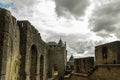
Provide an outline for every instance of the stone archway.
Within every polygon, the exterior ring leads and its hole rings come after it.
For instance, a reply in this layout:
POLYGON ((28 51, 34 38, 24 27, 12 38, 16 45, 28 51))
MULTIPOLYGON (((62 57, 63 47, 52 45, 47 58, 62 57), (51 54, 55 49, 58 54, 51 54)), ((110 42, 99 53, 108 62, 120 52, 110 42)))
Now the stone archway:
POLYGON ((31 58, 30 61, 31 59, 30 63, 31 61, 30 68, 30 80, 36 80, 37 70, 37 47, 34 45, 32 45, 31 50, 31 56, 30 56, 31 58))
POLYGON ((42 54, 40 57, 40 80, 43 80, 44 68, 44 56, 42 54))

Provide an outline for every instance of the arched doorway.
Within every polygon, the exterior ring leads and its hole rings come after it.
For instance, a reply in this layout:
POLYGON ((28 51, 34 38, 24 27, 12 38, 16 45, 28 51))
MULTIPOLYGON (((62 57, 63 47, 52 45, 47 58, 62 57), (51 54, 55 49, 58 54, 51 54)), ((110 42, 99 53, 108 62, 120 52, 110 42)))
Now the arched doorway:
POLYGON ((31 56, 30 60, 31 58, 30 71, 30 80, 36 80, 37 68, 37 47, 34 45, 32 45, 31 50, 31 56))
POLYGON ((40 80, 43 80, 44 66, 44 57, 45 56, 41 55, 40 60, 40 80))

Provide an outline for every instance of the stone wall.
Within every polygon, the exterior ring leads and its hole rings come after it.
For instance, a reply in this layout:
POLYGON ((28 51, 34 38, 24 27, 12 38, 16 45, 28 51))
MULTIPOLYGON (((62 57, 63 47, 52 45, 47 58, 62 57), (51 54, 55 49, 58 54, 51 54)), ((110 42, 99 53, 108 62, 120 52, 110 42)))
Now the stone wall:
POLYGON ((120 55, 120 50, 119 52, 120 45, 120 41, 116 41, 114 42, 108 43, 101 45, 95 47, 95 57, 96 63, 93 68, 91 68, 90 72, 86 74, 80 73, 73 73, 69 76, 64 78, 66 79, 64 80, 120 80, 120 75, 119 77, 120 73, 119 74, 120 70, 120 62, 119 64, 120 58, 119 59, 120 55))
POLYGON ((51 67, 56 63, 59 73, 60 76, 63 76, 65 71, 67 57, 66 44, 63 48, 62 44, 62 40, 60 43, 62 45, 52 48, 50 48, 49 45, 42 40, 40 34, 36 28, 28 21, 27 20, 17 21, 15 17, 13 17, 9 11, 4 9, 0 8, 0 80, 47 80, 49 67, 51 70, 51 67))
POLYGON ((119 64, 120 62, 120 50, 119 52, 120 45, 120 41, 117 41, 113 42, 101 45, 95 47, 95 54, 96 64, 119 64), (106 55, 104 57, 104 52, 104 50, 106 55), (106 48, 106 52, 105 50, 102 49, 106 48))
POLYGON ((120 70, 120 65, 98 65, 95 71, 96 72, 91 73, 93 74, 89 76, 84 74, 85 75, 81 74, 72 73, 71 76, 68 77, 63 80, 120 80, 120 75, 119 77, 120 73, 119 74, 120 70))
POLYGON ((10 12, 4 9, 0 9, 0 55, 0 80, 46 80, 47 78, 47 72, 46 74, 47 66, 47 58, 46 60, 47 52, 47 44, 41 39, 40 34, 29 22, 25 20, 26 21, 18 21, 12 16, 10 12))
POLYGON ((47 44, 44 42, 42 40, 40 36, 40 32, 39 34, 38 31, 27 21, 18 21, 18 24, 20 28, 20 30, 22 34, 20 35, 21 39, 20 42, 21 46, 20 48, 22 49, 20 49, 22 57, 22 61, 21 68, 20 73, 21 71, 21 79, 24 80, 36 80, 40 78, 41 77, 43 79, 47 78, 46 77, 46 64, 44 64, 48 61, 46 61, 47 49, 47 44), (42 66, 43 66, 42 68, 43 70, 41 74, 40 69, 41 65, 40 64, 42 64, 42 66), (41 59, 42 56, 44 58, 42 58, 44 62, 42 63, 39 62, 41 62, 40 58, 41 59), (41 75, 42 73, 42 77, 41 75))
POLYGON ((16 19, 12 16, 10 12, 4 9, 0 9, 0 34, 1 32, 0 36, 1 36, 0 40, 2 43, 0 44, 2 44, 0 48, 1 48, 0 54, 1 54, 0 62, 1 61, 0 66, 1 70, 0 68, 1 80, 15 80, 19 77, 18 74, 19 67, 20 61, 20 57, 21 57, 19 53, 19 27, 17 26, 16 19))
POLYGON ((49 77, 52 77, 53 75, 53 68, 56 67, 58 72, 58 76, 61 77, 63 77, 65 72, 66 62, 67 52, 66 51, 66 47, 62 47, 58 45, 55 46, 56 45, 50 46, 49 45, 48 53, 49 67, 48 69, 49 73, 48 71, 49 77))
POLYGON ((77 73, 81 73, 85 74, 89 73, 90 69, 94 66, 94 57, 86 57, 82 58, 78 58, 74 60, 74 65, 75 63, 74 68, 74 72, 77 73))
POLYGON ((98 65, 97 69, 95 71, 90 77, 91 80, 120 80, 120 75, 119 77, 120 73, 119 74, 120 70, 120 64, 112 65, 113 64, 109 65, 98 65))

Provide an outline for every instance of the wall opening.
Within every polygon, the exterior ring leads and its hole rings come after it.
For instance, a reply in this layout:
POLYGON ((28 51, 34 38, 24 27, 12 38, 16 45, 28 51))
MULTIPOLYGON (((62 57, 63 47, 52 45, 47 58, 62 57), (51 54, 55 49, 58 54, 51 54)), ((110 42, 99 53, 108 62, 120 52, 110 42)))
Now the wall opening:
POLYGON ((102 56, 103 58, 107 58, 107 47, 103 47, 102 50, 102 56))
POLYGON ((58 76, 58 69, 56 64, 54 64, 52 68, 52 77, 58 76))
POLYGON ((106 64, 107 64, 107 55, 108 51, 107 47, 102 47, 102 53, 103 63, 106 64), (105 60, 105 61, 104 62, 104 60, 105 60))
POLYGON ((36 80, 37 70, 37 48, 34 44, 31 48, 31 58, 30 71, 30 80, 36 80))
POLYGON ((116 64, 116 60, 113 60, 113 64, 116 64))
POLYGON ((40 80, 43 80, 44 72, 44 57, 45 56, 41 55, 40 60, 40 80))

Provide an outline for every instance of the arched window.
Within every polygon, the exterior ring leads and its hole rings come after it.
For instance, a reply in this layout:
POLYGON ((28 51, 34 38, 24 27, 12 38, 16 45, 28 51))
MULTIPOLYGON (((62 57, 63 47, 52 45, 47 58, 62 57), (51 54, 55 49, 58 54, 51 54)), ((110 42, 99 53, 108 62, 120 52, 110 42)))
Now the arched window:
POLYGON ((37 68, 37 47, 34 45, 32 45, 31 50, 31 58, 30 71, 30 80, 36 80, 37 68))
POLYGON ((40 80, 43 80, 44 68, 44 56, 42 54, 40 57, 40 80))

